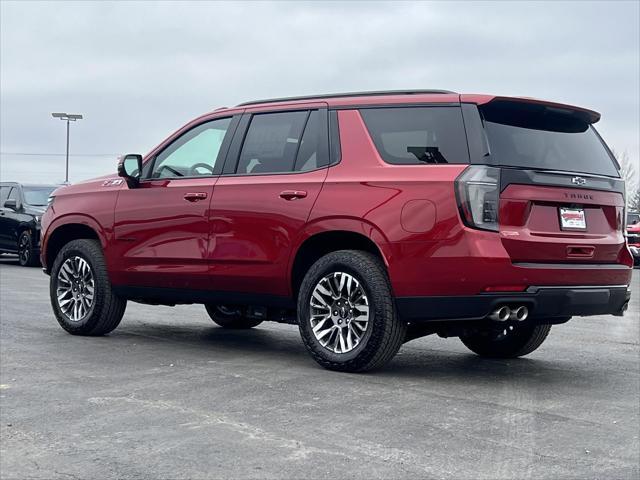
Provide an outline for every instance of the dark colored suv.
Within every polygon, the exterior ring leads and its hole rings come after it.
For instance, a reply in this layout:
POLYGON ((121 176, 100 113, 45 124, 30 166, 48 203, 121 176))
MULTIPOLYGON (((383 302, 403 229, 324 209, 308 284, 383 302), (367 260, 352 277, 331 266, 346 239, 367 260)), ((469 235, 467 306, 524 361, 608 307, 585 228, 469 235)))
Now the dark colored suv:
POLYGON ((6 253, 17 254, 20 264, 24 266, 39 266, 40 244, 40 219, 46 208, 49 195, 59 186, 55 185, 29 185, 12 182, 0 182, 0 253, 6 253))
POLYGON ((121 159, 117 176, 108 176, 59 189, 43 218, 42 261, 51 278, 51 304, 61 326, 74 335, 104 335, 118 326, 128 301, 155 304, 203 303, 214 322, 228 328, 251 328, 266 320, 298 324, 306 349, 325 368, 347 371, 366 371, 386 364, 406 341, 429 334, 460 338, 473 352, 490 357, 518 357, 532 352, 544 341, 552 325, 564 323, 574 316, 622 314, 629 302, 632 259, 624 239, 624 186, 614 157, 593 127, 601 115, 587 109, 530 99, 457 94, 446 90, 344 94, 250 102, 201 116, 177 131, 144 157, 130 154, 121 159))

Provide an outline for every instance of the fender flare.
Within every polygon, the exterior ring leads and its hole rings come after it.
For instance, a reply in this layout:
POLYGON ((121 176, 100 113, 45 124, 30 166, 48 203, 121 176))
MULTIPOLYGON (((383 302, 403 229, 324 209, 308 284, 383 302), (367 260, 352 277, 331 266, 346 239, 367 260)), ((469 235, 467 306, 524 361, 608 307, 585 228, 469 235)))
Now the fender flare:
POLYGON ((88 215, 84 214, 72 213, 74 214, 65 214, 59 217, 56 217, 47 227, 42 238, 43 240, 41 244, 41 257, 46 259, 48 243, 53 236, 60 228, 70 225, 82 225, 87 227, 95 232, 104 251, 108 243, 108 233, 96 219, 88 215))
POLYGON ((368 239, 376 246, 385 265, 388 269, 392 253, 388 239, 376 225, 361 218, 353 217, 334 216, 315 219, 305 225, 293 243, 287 267, 287 283, 291 285, 294 264, 298 253, 301 247, 307 240, 316 235, 324 233, 337 232, 345 232, 358 234, 368 239))

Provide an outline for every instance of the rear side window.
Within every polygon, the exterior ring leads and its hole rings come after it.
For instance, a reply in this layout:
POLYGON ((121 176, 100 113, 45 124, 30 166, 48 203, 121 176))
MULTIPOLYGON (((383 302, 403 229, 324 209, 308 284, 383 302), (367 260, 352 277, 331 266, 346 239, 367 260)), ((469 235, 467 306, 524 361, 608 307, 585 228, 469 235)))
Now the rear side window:
POLYGON ((296 160, 294 170, 301 172, 314 170, 325 165, 324 156, 320 154, 321 149, 320 146, 321 136, 320 121, 320 113, 318 110, 310 112, 301 141, 296 160))
POLYGON ((579 116, 579 112, 551 107, 543 105, 518 102, 496 101, 480 107, 490 152, 486 162, 495 165, 536 169, 568 171, 618 177, 618 171, 604 144, 592 126, 579 116))
POLYGON ((360 110, 361 115, 380 155, 386 163, 407 165, 416 164, 425 164, 470 163, 462 115, 460 107, 400 107, 398 108, 377 108, 360 110))
POLYGON ((285 112, 261 114, 257 114, 252 117, 242 148, 237 169, 238 174, 280 173, 293 171, 300 144, 302 133, 309 115, 309 111, 298 111, 294 112, 285 112))

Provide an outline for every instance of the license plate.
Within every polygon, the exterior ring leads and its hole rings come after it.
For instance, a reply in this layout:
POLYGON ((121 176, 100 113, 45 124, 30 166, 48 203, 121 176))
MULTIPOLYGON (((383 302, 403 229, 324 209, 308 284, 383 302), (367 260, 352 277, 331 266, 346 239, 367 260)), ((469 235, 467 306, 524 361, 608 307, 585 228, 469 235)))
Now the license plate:
POLYGON ((566 230, 586 230, 586 221, 585 214, 583 209, 579 209, 559 208, 560 217, 561 229, 566 230))

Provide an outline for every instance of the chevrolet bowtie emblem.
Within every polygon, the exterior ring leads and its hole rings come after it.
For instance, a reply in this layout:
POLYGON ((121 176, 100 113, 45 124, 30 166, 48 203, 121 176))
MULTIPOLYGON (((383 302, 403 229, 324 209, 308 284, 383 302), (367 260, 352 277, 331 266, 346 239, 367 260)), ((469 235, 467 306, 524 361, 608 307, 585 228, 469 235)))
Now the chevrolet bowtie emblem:
POLYGON ((576 185, 582 185, 586 184, 586 179, 582 177, 577 176, 572 178, 571 182, 576 185))

